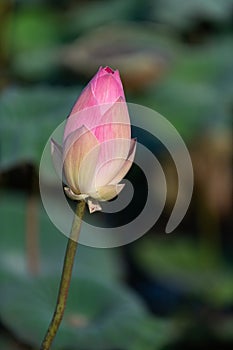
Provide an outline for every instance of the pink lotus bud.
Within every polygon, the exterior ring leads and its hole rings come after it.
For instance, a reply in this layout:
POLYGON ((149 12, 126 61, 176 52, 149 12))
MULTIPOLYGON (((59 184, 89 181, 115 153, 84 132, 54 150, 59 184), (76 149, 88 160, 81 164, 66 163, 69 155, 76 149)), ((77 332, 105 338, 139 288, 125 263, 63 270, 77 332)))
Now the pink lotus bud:
POLYGON ((131 138, 131 129, 127 106, 125 100, 123 88, 118 71, 113 71, 110 67, 101 68, 85 88, 76 102, 67 120, 64 132, 63 147, 61 147, 52 140, 52 155, 54 164, 56 168, 63 168, 66 184, 65 191, 70 198, 77 200, 85 199, 88 204, 90 212, 102 209, 98 201, 106 201, 111 199, 118 195, 125 185, 119 183, 129 171, 134 159, 136 147, 136 141, 131 138))

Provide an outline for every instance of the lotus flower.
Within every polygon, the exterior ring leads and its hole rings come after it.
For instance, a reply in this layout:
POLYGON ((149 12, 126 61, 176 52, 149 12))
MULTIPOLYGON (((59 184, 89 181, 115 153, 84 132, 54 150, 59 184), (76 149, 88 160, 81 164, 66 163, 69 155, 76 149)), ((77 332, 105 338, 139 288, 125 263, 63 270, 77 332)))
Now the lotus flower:
POLYGON ((115 71, 108 67, 102 68, 101 66, 98 71, 83 91, 74 106, 67 120, 65 127, 62 148, 52 139, 51 146, 52 156, 54 165, 58 172, 63 173, 63 180, 66 185, 64 189, 67 195, 74 200, 80 200, 85 199, 89 207, 90 212, 101 210, 100 201, 104 201, 111 200, 120 193, 125 185, 119 183, 128 172, 134 159, 136 147, 136 140, 131 138, 131 130, 129 116, 119 72, 115 71))

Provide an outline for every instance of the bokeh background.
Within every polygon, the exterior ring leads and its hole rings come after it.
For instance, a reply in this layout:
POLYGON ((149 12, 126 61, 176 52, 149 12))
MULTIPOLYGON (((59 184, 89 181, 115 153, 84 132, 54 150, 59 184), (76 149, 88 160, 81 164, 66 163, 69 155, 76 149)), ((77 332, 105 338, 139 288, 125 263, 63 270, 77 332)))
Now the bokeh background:
MULTIPOLYGON (((232 181, 231 176, 232 148, 231 142, 233 105, 233 49, 232 40, 233 0, 87 0, 0 0, 0 220, 1 224, 0 267, 1 292, 0 297, 0 348, 5 350, 38 349, 53 312, 67 239, 51 223, 42 206, 38 185, 38 167, 44 145, 52 131, 64 120, 82 89, 99 67, 107 65, 120 70, 128 102, 138 103, 154 109, 166 117, 177 129, 187 144, 193 163, 195 183, 191 205, 183 221, 173 234, 165 235, 164 229, 175 200, 177 187, 176 171, 172 161, 164 148, 145 134, 141 141, 149 145, 162 164, 167 180, 168 192, 166 206, 159 221, 142 239, 123 247, 112 249, 97 249, 79 246, 66 313, 54 346, 58 350, 122 350, 233 349, 233 242, 231 220, 232 181)), ((140 180, 140 170, 132 168, 128 177, 140 180)))

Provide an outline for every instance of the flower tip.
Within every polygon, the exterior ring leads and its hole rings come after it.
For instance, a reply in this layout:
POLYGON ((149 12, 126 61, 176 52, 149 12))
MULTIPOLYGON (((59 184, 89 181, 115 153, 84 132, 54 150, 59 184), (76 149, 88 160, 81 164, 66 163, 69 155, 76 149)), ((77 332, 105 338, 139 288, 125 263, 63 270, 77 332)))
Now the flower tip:
POLYGON ((107 73, 114 74, 115 72, 113 69, 108 66, 107 65, 104 69, 107 73))

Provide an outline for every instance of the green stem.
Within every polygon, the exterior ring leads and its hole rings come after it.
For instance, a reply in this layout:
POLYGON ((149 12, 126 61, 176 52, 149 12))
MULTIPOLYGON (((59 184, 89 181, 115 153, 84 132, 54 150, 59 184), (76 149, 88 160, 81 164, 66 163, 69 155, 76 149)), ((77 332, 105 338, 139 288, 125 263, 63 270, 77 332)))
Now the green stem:
POLYGON ((63 269, 57 301, 56 307, 51 321, 47 332, 41 346, 40 350, 49 350, 55 337, 58 330, 60 324, 62 320, 65 308, 68 294, 71 278, 75 255, 77 247, 78 236, 80 232, 81 224, 85 209, 85 201, 80 201, 77 206, 76 212, 74 218, 72 227, 70 237, 68 241, 66 252, 64 260, 63 269))

